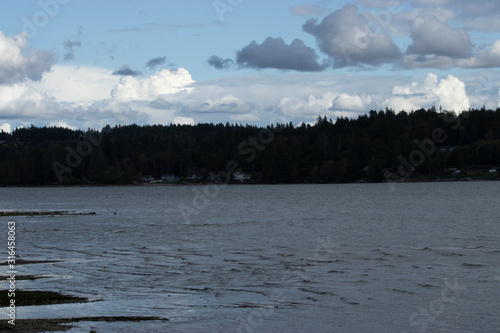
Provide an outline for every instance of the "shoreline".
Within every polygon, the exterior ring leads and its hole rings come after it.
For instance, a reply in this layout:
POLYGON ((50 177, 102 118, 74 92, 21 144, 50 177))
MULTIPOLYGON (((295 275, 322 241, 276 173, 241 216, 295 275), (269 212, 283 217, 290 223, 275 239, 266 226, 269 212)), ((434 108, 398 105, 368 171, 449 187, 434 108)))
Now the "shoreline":
POLYGON ((0 331, 12 331, 26 333, 65 331, 76 328, 78 325, 70 325, 80 322, 132 322, 155 321, 162 322, 169 321, 169 318, 151 317, 129 316, 125 316, 121 317, 81 317, 45 319, 16 319, 15 326, 9 324, 7 320, 0 320, 0 331))
MULTIPOLYGON (((15 319, 15 325, 10 324, 8 319, 4 319, 0 320, 0 331, 12 331, 28 333, 33 333, 51 331, 66 331, 77 327, 77 325, 70 325, 80 322, 121 322, 162 321, 170 321, 166 318, 146 316, 98 316, 96 317, 82 317, 60 318, 34 319, 15 319)), ((96 302, 100 300, 90 300, 85 298, 63 294, 58 292, 34 290, 16 290, 16 301, 20 302, 22 307, 29 306, 41 306, 59 304, 96 302)), ((9 301, 6 292, 0 292, 0 305, 7 306, 9 301)), ((34 280, 40 278, 45 278, 45 276, 18 276, 16 280, 34 280)), ((35 263, 47 263, 53 261, 44 261, 40 262, 25 262, 22 264, 35 263)))
MULTIPOLYGON (((168 183, 164 184, 160 183, 152 184, 145 183, 137 184, 122 184, 118 185, 114 184, 71 184, 63 185, 65 184, 55 185, 28 185, 24 186, 20 185, 6 186, 0 186, 0 188, 20 188, 24 189, 35 188, 97 188, 104 187, 108 188, 113 187, 171 187, 194 186, 228 186, 251 185, 337 185, 360 184, 400 184, 423 183, 461 182, 477 182, 500 181, 500 178, 493 177, 489 179, 435 179, 420 179, 400 181, 367 182, 363 181, 340 183, 276 183, 254 182, 241 182, 219 183, 190 183, 174 184, 168 183)), ((68 215, 77 215, 75 214, 69 213, 68 215)))

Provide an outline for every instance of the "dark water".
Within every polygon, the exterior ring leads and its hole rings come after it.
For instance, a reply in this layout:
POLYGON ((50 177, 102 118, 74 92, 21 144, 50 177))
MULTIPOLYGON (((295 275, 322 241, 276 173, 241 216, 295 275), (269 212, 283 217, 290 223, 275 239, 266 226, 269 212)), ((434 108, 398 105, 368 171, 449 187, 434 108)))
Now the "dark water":
POLYGON ((51 290, 89 298, 97 302, 72 305, 18 307, 18 318, 51 318, 85 316, 156 316, 168 318, 168 322, 138 323, 81 323, 72 332, 95 330, 105 332, 139 331, 161 332, 500 332, 500 182, 458 182, 452 183, 333 185, 191 187, 17 188, 0 189, 0 210, 63 210, 98 213, 94 215, 1 218, 6 239, 8 219, 17 221, 18 253, 25 260, 56 260, 60 262, 18 266, 19 275, 45 275, 50 277, 33 281, 17 281, 20 289, 51 290))

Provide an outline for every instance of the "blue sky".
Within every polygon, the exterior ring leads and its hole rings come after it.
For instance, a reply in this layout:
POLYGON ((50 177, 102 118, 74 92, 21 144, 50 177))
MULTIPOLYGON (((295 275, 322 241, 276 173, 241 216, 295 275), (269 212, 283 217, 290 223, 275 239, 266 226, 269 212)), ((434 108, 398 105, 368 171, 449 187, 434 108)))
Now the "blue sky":
POLYGON ((11 1, 1 0, 0 41, 0 128, 7 131, 19 126, 64 126, 74 128, 100 128, 108 124, 151 124, 223 122, 264 125, 275 122, 313 122, 320 115, 335 119, 340 116, 356 117, 373 109, 411 110, 434 105, 458 112, 483 105, 493 109, 499 106, 500 26, 500 3, 493 0, 468 1, 462 0, 368 0, 344 1, 176 0, 165 1, 109 0, 29 0, 11 1))

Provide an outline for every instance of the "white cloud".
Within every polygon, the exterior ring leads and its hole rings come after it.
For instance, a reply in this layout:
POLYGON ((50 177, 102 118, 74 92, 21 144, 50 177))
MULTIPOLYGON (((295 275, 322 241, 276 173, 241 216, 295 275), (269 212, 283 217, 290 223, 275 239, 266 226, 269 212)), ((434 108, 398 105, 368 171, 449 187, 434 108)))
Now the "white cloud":
POLYGON ((395 86, 393 89, 393 95, 385 100, 383 104, 397 111, 403 110, 408 111, 423 108, 428 108, 432 106, 441 106, 446 110, 462 111, 470 108, 471 104, 466 92, 465 83, 450 74, 446 78, 439 80, 437 74, 429 73, 423 80, 413 82, 409 85, 403 86, 395 86))
POLYGON ((458 112, 470 109, 471 104, 466 92, 465 83, 461 81, 457 78, 449 74, 446 79, 442 79, 439 83, 438 87, 434 88, 433 91, 440 99, 440 105, 446 110, 453 110, 458 112))
MULTIPOLYGON (((164 70, 144 79, 134 78, 130 79, 113 76, 110 70, 94 67, 55 66, 53 72, 46 74, 40 82, 27 82, 0 86, 0 120, 17 119, 17 124, 28 125, 32 123, 42 126, 48 125, 84 128, 101 128, 107 125, 139 123, 143 124, 153 121, 157 123, 171 123, 175 117, 175 112, 158 108, 154 108, 149 100, 163 101, 165 105, 172 101, 172 105, 178 104, 193 89, 190 85, 194 82, 187 70, 181 69, 174 71, 164 70), (114 99, 111 92, 115 92, 114 99), (161 100, 160 96, 167 98, 161 100)), ((229 109, 237 98, 228 96, 218 101, 214 99, 208 99, 209 106, 220 109, 214 111, 220 111, 224 108, 229 109)), ((198 99, 196 105, 201 105, 206 102, 198 99)), ((239 102, 242 106, 240 111, 244 113, 244 102, 239 102)))
POLYGON ((4 124, 0 125, 0 131, 2 131, 6 133, 10 133, 12 130, 12 128, 10 124, 8 123, 2 123, 4 124))
POLYGON ((179 117, 175 117, 173 121, 173 124, 180 125, 195 125, 195 123, 194 119, 185 117, 183 117, 177 116, 179 117))
POLYGON ((59 103, 56 99, 49 95, 36 90, 26 83, 21 84, 20 83, 9 86, 0 86, 0 120, 9 120, 9 124, 15 122, 18 124, 26 125, 35 124, 39 126, 61 126, 71 128, 101 128, 108 124, 117 124, 146 123, 149 118, 149 116, 143 112, 131 108, 128 104, 108 99, 95 102, 88 105, 79 105, 75 103, 59 103))
POLYGON ((62 109, 62 107, 51 97, 32 88, 25 84, 18 83, 8 86, 0 86, 0 119, 19 118, 33 117, 35 118, 39 117, 44 118, 49 117, 62 109))
POLYGON ((55 65, 52 71, 45 74, 40 82, 31 82, 30 86, 40 91, 43 91, 52 96, 60 102, 68 102, 82 105, 91 103, 99 100, 111 98, 111 91, 119 82, 119 77, 112 75, 110 70, 97 67, 81 66, 55 65))
POLYGON ((120 78, 120 83, 115 86, 112 90, 111 95, 113 98, 121 101, 144 100, 153 100, 163 95, 172 95, 184 91, 188 92, 192 91, 191 85, 195 82, 188 71, 182 67, 176 70, 169 70, 165 69, 149 77, 142 79, 128 76, 120 78))
POLYGON ((362 112, 366 112, 370 110, 371 106, 371 97, 369 96, 350 95, 345 93, 341 93, 333 99, 332 105, 330 109, 333 111, 343 111, 362 112))
POLYGON ((10 84, 22 81, 27 78, 33 80, 40 80, 42 76, 45 72, 49 71, 53 64, 54 60, 54 55, 50 52, 30 50, 25 53, 27 45, 27 34, 22 34, 12 37, 8 37, 0 30, 0 84, 10 84))
POLYGON ((49 123, 49 127, 59 127, 66 128, 74 130, 77 130, 78 128, 78 127, 70 125, 64 121, 58 120, 60 121, 54 121, 49 123))
POLYGON ((27 44, 26 39, 24 35, 18 35, 11 38, 7 37, 4 33, 0 31, 0 62, 3 66, 18 67, 22 67, 26 61, 22 54, 22 50, 26 48, 27 44))
POLYGON ((281 99, 277 106, 277 108, 283 115, 288 116, 304 116, 308 118, 314 118, 320 115, 330 114, 330 107, 332 106, 332 102, 336 95, 336 94, 331 92, 327 92, 318 98, 314 95, 310 95, 307 99, 296 97, 285 97, 281 99))
POLYGON ((365 94, 355 95, 330 91, 325 93, 319 97, 310 94, 307 98, 295 97, 286 97, 281 99, 276 108, 281 113, 285 116, 306 118, 310 119, 314 119, 320 115, 330 117, 334 119, 338 116, 355 117, 361 113, 367 112, 371 109, 373 102, 371 96, 365 94))

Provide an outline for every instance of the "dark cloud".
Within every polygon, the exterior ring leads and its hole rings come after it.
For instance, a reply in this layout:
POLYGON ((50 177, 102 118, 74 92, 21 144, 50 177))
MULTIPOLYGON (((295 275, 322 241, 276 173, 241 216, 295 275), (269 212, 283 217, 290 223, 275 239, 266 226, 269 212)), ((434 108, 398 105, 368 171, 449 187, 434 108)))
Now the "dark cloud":
POLYGON ((401 57, 401 52, 391 38, 387 35, 374 33, 371 29, 366 18, 358 13, 358 7, 348 4, 342 8, 327 16, 319 24, 317 19, 310 19, 303 26, 304 31, 314 36, 321 51, 333 58, 335 67, 357 66, 364 65, 380 65, 386 63, 392 63, 401 57))
POLYGON ((314 49, 306 46, 302 40, 296 39, 288 46, 282 38, 276 38, 268 37, 261 45, 254 41, 237 53, 236 62, 243 67, 249 67, 259 69, 270 68, 286 70, 291 70, 307 72, 315 72, 324 70, 327 66, 321 65, 317 62, 317 55, 314 49))
POLYGON ((424 17, 419 17, 414 21, 411 33, 413 43, 407 48, 407 54, 422 55, 420 56, 429 55, 444 56, 452 58, 470 58, 473 53, 473 44, 468 33, 462 30, 455 29, 444 23, 439 21, 433 16, 426 16, 424 17))
POLYGON ((28 60, 26 64, 26 74, 29 79, 35 81, 40 81, 44 73, 50 71, 52 67, 56 60, 56 55, 50 52, 44 51, 38 51, 33 54, 34 58, 28 60))
POLYGON ((117 70, 112 73, 113 75, 126 76, 137 76, 142 74, 141 72, 132 70, 130 66, 126 64, 121 67, 121 68, 117 70))
POLYGON ((149 68, 153 71, 156 67, 161 65, 165 63, 167 58, 165 57, 155 57, 157 58, 153 58, 146 63, 145 67, 149 68))
POLYGON ((229 69, 234 63, 235 62, 231 59, 224 59, 218 56, 212 55, 208 60, 208 64, 213 67, 217 69, 229 69))

